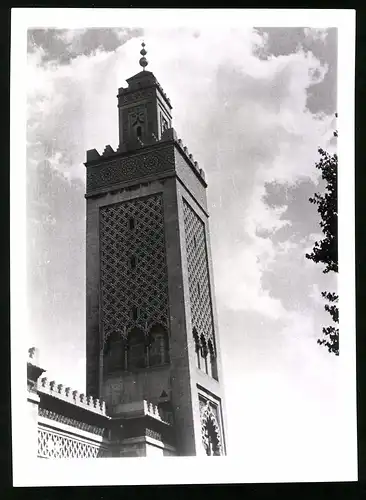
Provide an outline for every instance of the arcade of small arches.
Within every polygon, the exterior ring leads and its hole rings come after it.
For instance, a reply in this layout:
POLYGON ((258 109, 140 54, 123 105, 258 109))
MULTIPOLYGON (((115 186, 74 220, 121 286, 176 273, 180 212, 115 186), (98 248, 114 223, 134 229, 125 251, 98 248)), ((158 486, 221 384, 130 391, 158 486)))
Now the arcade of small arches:
POLYGON ((116 371, 132 371, 149 367, 163 365, 169 363, 169 340, 167 331, 162 325, 155 325, 150 328, 147 334, 142 330, 138 328, 133 328, 126 337, 117 332, 111 333, 105 343, 103 355, 103 368, 105 374, 110 374, 116 371))
POLYGON ((207 342, 203 335, 199 336, 196 327, 193 330, 193 336, 195 344, 196 360, 196 366, 210 376, 216 380, 218 380, 217 365, 214 345, 211 339, 207 342))

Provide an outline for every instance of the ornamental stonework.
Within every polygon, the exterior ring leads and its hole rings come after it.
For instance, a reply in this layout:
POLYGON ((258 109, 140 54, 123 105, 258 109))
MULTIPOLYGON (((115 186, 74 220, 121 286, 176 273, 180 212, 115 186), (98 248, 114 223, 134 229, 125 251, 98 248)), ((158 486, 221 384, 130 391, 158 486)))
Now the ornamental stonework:
POLYGON ((61 459, 68 458, 98 458, 108 456, 108 451, 106 447, 99 444, 89 442, 59 433, 44 429, 38 427, 38 457, 45 458, 61 459))
POLYGON ((131 125, 132 126, 134 127, 140 123, 141 124, 145 122, 146 120, 146 108, 147 107, 139 105, 141 106, 136 106, 129 109, 129 117, 131 125))
POLYGON ((159 324, 168 329, 168 286, 165 241, 165 231, 162 193, 102 207, 100 211, 100 277, 103 341, 113 332, 118 332, 122 335, 127 335, 130 330, 135 327, 147 332, 152 325, 159 324), (131 269, 131 261, 132 257, 135 266, 131 269), (130 228, 131 221, 133 221, 133 229, 130 228))
POLYGON ((149 428, 146 428, 145 430, 145 434, 146 436, 162 442, 163 441, 162 434, 149 428))
POLYGON ((130 93, 126 93, 125 95, 120 96, 120 104, 124 105, 128 104, 151 97, 155 94, 153 89, 145 89, 147 90, 142 90, 135 92, 130 93))
POLYGON ((64 424, 69 425, 78 429, 101 436, 105 433, 105 429, 97 426, 88 424, 84 422, 76 420, 67 416, 59 414, 47 409, 43 408, 39 408, 39 416, 64 424))
POLYGON ((218 412, 218 406, 212 402, 208 400, 200 398, 199 402, 200 410, 201 432, 203 445, 206 451, 207 455, 223 455, 223 444, 218 412))
POLYGON ((167 171, 173 171, 175 165, 174 152, 172 147, 168 147, 159 150, 146 153, 137 154, 133 156, 118 158, 102 164, 87 168, 87 193, 99 189, 146 176, 146 175, 157 174, 167 171))
POLYGON ((192 328, 196 329, 199 337, 203 335, 207 344, 210 340, 214 349, 215 347, 214 333, 213 324, 213 316, 209 277, 208 259, 206 242, 205 227, 203 222, 185 200, 183 200, 184 221, 188 275, 190 305, 192 321, 192 328))

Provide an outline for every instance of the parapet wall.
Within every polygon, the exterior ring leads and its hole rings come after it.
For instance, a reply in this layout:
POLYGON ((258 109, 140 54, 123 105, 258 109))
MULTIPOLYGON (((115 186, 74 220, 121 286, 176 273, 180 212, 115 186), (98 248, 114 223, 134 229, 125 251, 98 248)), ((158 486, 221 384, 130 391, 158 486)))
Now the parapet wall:
POLYGON ((106 416, 106 406, 105 402, 91 396, 87 396, 84 394, 65 386, 64 385, 53 380, 49 381, 46 376, 38 380, 37 385, 38 392, 41 394, 46 394, 65 402, 70 403, 76 406, 99 415, 106 416))
POLYGON ((147 441, 153 439, 157 447, 163 451, 175 455, 175 450, 170 443, 174 443, 174 433, 170 415, 164 412, 156 405, 145 400, 125 405, 119 409, 118 415, 108 415, 105 402, 74 390, 67 386, 41 376, 37 379, 39 373, 45 371, 38 367, 38 362, 35 352, 29 352, 28 367, 28 393, 36 394, 36 399, 32 399, 32 409, 37 399, 36 418, 33 424, 38 435, 34 444, 38 448, 34 452, 39 458, 94 458, 116 456, 129 456, 129 449, 136 440, 140 440, 143 451, 141 456, 146 456, 147 441))
POLYGON ((124 152, 120 150, 114 151, 110 145, 106 146, 102 156, 95 149, 87 151, 86 195, 89 196, 100 191, 104 191, 111 187, 132 181, 170 173, 178 173, 176 169, 175 148, 179 151, 185 162, 185 169, 189 170, 196 180, 195 182, 204 190, 207 186, 205 179, 205 174, 181 140, 177 138, 175 131, 172 127, 164 132, 160 141, 152 134, 151 142, 144 143, 137 137, 135 151, 124 152))

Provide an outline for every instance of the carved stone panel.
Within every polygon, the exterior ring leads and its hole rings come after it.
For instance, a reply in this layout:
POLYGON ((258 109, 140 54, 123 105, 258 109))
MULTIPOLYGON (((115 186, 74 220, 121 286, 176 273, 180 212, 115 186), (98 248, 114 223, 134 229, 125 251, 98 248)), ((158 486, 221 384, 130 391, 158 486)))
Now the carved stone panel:
POLYGON ((207 343, 211 340, 214 348, 215 346, 213 324, 213 319, 212 304, 210 290, 208 261, 204 223, 185 200, 183 200, 184 221, 185 231, 186 248, 188 275, 189 291, 192 322, 192 328, 196 329, 199 336, 203 335, 207 343))
POLYGON ((63 459, 68 458, 96 458, 108 456, 108 449, 97 442, 89 442, 84 439, 79 439, 71 435, 38 427, 38 457, 47 458, 59 458, 63 459))
POLYGON ((135 92, 127 93, 123 95, 119 98, 120 105, 124 105, 151 97, 155 94, 155 90, 151 88, 150 89, 146 89, 135 92))
POLYGON ((100 275, 102 322, 102 328, 105 338, 115 330, 123 334, 135 327, 145 331, 154 324, 159 324, 168 328, 168 287, 165 242, 165 234, 162 193, 102 207, 100 208, 100 275), (135 259, 135 266, 131 268, 131 257, 135 259), (136 312, 135 316, 132 311, 136 312))
POLYGON ((218 406, 211 401, 200 397, 199 401, 202 439, 203 445, 207 455, 210 456, 219 456, 224 454, 222 435, 218 410, 218 406))
POLYGON ((102 436, 106 433, 106 429, 102 427, 99 427, 95 425, 91 425, 81 421, 82 420, 77 420, 65 415, 60 414, 45 408, 39 408, 39 416, 58 422, 69 425, 74 427, 97 435, 102 436))
POLYGON ((87 193, 98 189, 103 188, 134 179, 153 174, 157 174, 174 169, 175 162, 173 146, 169 146, 164 148, 146 153, 140 153, 132 156, 119 158, 96 166, 88 167, 87 172, 87 193))

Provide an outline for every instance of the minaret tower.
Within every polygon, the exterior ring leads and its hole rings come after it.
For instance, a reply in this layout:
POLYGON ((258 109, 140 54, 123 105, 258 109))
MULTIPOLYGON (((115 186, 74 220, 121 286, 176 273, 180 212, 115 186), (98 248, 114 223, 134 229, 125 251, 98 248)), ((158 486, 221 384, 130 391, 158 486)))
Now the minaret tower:
POLYGON ((147 70, 146 50, 143 42, 139 64, 143 70, 127 80, 128 88, 120 88, 118 94, 119 132, 119 146, 116 152, 108 145, 101 156, 95 149, 87 151, 86 169, 87 235, 86 247, 87 369, 87 393, 105 400, 110 417, 117 419, 134 411, 142 401, 149 401, 171 418, 176 455, 226 455, 225 433, 226 429, 220 352, 214 294, 205 176, 172 127, 171 103, 153 73, 147 70))

